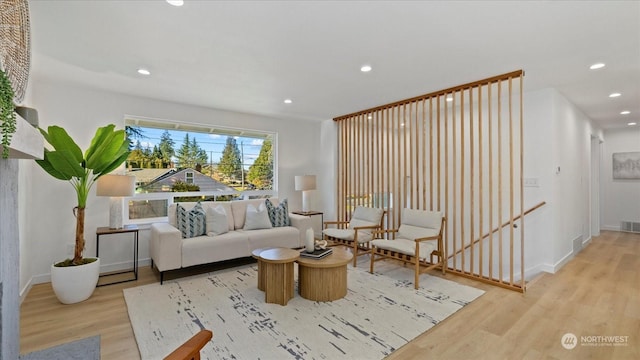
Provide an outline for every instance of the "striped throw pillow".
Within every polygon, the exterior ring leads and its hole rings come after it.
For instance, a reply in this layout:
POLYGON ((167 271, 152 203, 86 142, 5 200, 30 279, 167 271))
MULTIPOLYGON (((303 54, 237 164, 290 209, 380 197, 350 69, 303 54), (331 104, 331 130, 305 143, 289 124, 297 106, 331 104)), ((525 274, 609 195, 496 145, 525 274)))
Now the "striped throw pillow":
POLYGON ((268 211, 270 221, 273 227, 277 227, 290 226, 291 224, 288 212, 288 203, 287 199, 282 200, 278 206, 274 206, 272 202, 268 199, 266 199, 265 204, 268 211))
POLYGON ((176 210, 176 221, 177 227, 181 232, 183 238, 190 238, 206 234, 206 214, 199 201, 192 210, 188 211, 178 203, 176 210))

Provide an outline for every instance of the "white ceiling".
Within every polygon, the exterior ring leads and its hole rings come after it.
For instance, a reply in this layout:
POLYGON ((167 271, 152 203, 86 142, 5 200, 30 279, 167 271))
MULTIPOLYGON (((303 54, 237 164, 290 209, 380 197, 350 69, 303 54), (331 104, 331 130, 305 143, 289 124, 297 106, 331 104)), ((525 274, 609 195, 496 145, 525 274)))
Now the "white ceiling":
POLYGON ((32 52, 32 76, 79 84, 118 92, 193 105, 287 118, 322 120, 519 69, 525 70, 525 91, 554 87, 604 128, 621 127, 631 120, 640 121, 640 1, 397 1, 185 1, 184 7, 174 7, 163 1, 65 1, 31 0, 32 52), (590 64, 603 61, 608 66, 596 71, 588 70, 590 64), (135 71, 140 67, 148 68, 153 74, 146 78, 135 71), (358 70, 364 64, 373 65, 373 71, 364 74, 358 70), (613 91, 623 95, 614 99, 607 97, 613 91), (286 97, 294 100, 290 105, 282 103, 286 97), (622 110, 632 111, 630 115, 619 115, 622 110))

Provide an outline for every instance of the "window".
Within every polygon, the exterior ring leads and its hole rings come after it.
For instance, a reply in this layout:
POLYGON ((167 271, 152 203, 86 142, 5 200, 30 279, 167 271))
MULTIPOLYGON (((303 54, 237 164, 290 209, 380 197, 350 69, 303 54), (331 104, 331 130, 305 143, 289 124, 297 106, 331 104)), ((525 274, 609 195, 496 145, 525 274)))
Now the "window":
POLYGON ((127 173, 136 177, 136 194, 129 202, 129 222, 140 223, 160 220, 167 217, 167 206, 174 202, 190 201, 227 200, 246 198, 274 196, 276 185, 276 141, 277 137, 275 133, 151 119, 128 117, 125 121, 126 128, 130 141, 131 153, 126 161, 127 173))

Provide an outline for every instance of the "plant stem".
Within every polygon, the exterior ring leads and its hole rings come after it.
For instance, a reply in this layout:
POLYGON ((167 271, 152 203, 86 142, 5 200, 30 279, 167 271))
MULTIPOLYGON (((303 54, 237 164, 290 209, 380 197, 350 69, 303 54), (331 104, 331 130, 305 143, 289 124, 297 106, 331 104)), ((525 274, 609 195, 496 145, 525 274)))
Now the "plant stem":
POLYGON ((83 259, 82 255, 85 245, 84 233, 84 229, 85 207, 77 207, 76 216, 76 231, 75 248, 73 262, 76 265, 81 265, 83 259))

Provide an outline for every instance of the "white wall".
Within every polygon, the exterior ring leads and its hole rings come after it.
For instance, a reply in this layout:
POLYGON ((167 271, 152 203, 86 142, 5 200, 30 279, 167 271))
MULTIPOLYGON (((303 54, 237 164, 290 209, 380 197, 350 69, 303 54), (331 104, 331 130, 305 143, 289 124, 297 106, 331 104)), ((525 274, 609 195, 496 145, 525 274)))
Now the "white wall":
POLYGON ((621 129, 614 129, 605 131, 601 163, 601 195, 600 224, 603 229, 614 230, 620 230, 620 221, 631 221, 640 222, 640 180, 622 179, 613 179, 612 174, 612 157, 613 153, 624 152, 640 152, 640 127, 635 126, 621 129))
POLYGON ((529 277, 546 269, 541 265, 550 261, 550 249, 553 243, 553 231, 550 225, 553 221, 554 213, 552 194, 553 169, 550 163, 554 149, 549 145, 552 132, 553 104, 554 91, 550 89, 543 90, 524 94, 524 161, 523 175, 525 179, 538 179, 538 187, 524 187, 524 207, 525 211, 542 202, 546 202, 546 205, 526 215, 524 224, 525 234, 525 275, 529 277))
MULTIPOLYGON (((553 256, 545 262, 550 271, 555 271, 575 255, 573 251, 573 241, 578 240, 584 243, 590 239, 590 204, 591 158, 591 136, 602 137, 602 131, 593 125, 591 120, 586 116, 557 91, 553 90, 552 115, 552 155, 548 170, 553 174, 551 183, 552 189, 551 206, 552 210, 553 256)), ((539 138, 541 146, 548 143, 548 138, 539 138)))
MULTIPOLYGON (((82 149, 86 149, 97 128, 112 122, 122 129, 125 114, 146 117, 278 132, 278 197, 289 199, 291 209, 301 208, 301 193, 294 191, 294 175, 316 173, 320 145, 319 136, 321 124, 317 122, 277 119, 153 100, 49 82, 45 80, 34 80, 32 106, 38 109, 41 127, 45 128, 50 125, 59 125, 67 129, 82 149)), ((20 198, 26 202, 24 218, 29 223, 21 247, 29 250, 21 258, 21 290, 25 289, 32 278, 34 283, 49 281, 50 264, 71 255, 66 249, 74 241, 75 221, 71 210, 76 205, 75 192, 68 183, 53 178, 47 174, 34 162, 21 163, 21 173, 31 176, 29 194, 20 198)), ((85 230, 86 247, 85 256, 95 256, 95 229, 99 226, 105 226, 108 221, 108 199, 95 196, 93 189, 87 203, 85 230)), ((115 264, 127 264, 132 260, 131 240, 118 241, 114 235, 113 240, 101 239, 101 255, 106 269, 115 264)), ((140 260, 148 259, 148 231, 140 231, 140 260)))

